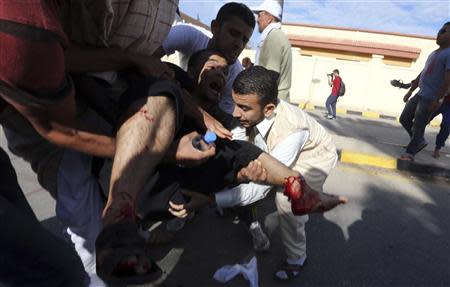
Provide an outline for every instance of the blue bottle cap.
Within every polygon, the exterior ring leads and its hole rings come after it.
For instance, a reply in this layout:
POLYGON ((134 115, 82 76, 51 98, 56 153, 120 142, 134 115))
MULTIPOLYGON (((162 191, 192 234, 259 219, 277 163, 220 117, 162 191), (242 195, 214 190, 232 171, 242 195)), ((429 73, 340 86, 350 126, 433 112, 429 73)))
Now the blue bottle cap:
POLYGON ((204 141, 208 144, 210 144, 216 141, 217 137, 217 135, 212 131, 207 131, 204 136, 204 141))

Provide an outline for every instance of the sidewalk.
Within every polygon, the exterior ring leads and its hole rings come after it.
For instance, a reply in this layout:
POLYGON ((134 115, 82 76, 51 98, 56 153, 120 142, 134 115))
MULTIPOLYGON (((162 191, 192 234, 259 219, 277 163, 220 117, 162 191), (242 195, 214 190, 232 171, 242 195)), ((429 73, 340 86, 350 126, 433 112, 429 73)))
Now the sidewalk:
POLYGON ((409 138, 400 123, 391 119, 375 119, 361 115, 340 114, 336 120, 329 120, 324 117, 325 110, 305 110, 322 124, 332 135, 339 152, 340 161, 344 163, 363 165, 389 169, 394 169, 432 176, 446 177, 450 179, 450 148, 447 146, 441 149, 441 156, 438 160, 431 156, 435 146, 435 140, 436 136, 439 131, 439 127, 427 126, 425 137, 429 145, 417 155, 414 162, 401 161, 396 159, 405 151, 404 146, 408 144, 409 138))

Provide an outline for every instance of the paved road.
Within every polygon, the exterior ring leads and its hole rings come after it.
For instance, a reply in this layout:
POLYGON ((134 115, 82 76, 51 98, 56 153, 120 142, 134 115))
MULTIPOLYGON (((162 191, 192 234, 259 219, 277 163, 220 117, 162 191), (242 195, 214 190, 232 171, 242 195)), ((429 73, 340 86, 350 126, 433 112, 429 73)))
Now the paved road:
MULTIPOLYGON (((447 269, 450 264, 450 189, 448 183, 427 181, 395 173, 364 169, 352 166, 339 165, 329 178, 325 187, 326 191, 348 196, 350 201, 347 205, 322 215, 313 215, 307 225, 308 247, 308 263, 300 279, 290 284, 278 285, 272 278, 273 266, 282 259, 282 250, 276 226, 275 208, 272 199, 266 200, 261 207, 260 214, 270 234, 272 246, 269 252, 257 254, 260 286, 450 286, 450 274, 447 269)), ((225 264, 232 264, 244 261, 254 255, 251 249, 250 237, 242 224, 233 224, 230 216, 218 217, 213 209, 206 209, 187 224, 172 244, 153 248, 154 255, 167 272, 167 278, 161 286, 175 287, 182 286, 223 286, 213 280, 212 276, 216 269, 225 264)), ((58 224, 54 217, 54 203, 43 190, 37 190, 26 194, 35 211, 46 226, 55 232, 60 232, 58 224)), ((226 285, 232 287, 249 286, 243 278, 237 278, 226 285)))
MULTIPOLYGON (((289 284, 278 285, 272 278, 273 267, 284 257, 276 226, 275 207, 271 198, 261 204, 260 216, 270 234, 272 246, 269 252, 257 254, 260 286, 450 286, 450 186, 448 182, 410 177, 404 174, 352 166, 339 165, 330 176, 325 186, 325 191, 348 196, 349 203, 323 215, 313 215, 307 225, 308 247, 308 264, 298 280, 289 284)), ((237 263, 248 259, 254 255, 247 230, 240 224, 233 224, 230 216, 218 217, 213 209, 205 209, 178 234, 176 241, 169 245, 153 248, 152 252, 167 272, 165 281, 159 285, 171 287, 224 286, 211 279, 215 270, 223 265, 237 263)), ((59 234, 60 228, 54 216, 54 201, 38 185, 27 164, 13 156, 13 162, 18 172, 19 180, 34 210, 45 226, 59 234)), ((249 286, 244 279, 238 278, 225 285, 230 287, 249 286)), ((0 136, 0 144, 4 147, 6 142, 0 136)))
MULTIPOLYGON (((450 248, 449 244, 450 232, 450 191, 448 183, 424 181, 397 174, 340 165, 331 175, 326 185, 326 191, 348 196, 350 201, 347 205, 322 215, 312 215, 307 226, 308 250, 309 261, 300 279, 290 284, 277 284, 272 278, 273 266, 282 259, 282 250, 276 228, 273 200, 266 200, 262 207, 262 214, 265 219, 265 224, 271 235, 272 247, 268 253, 257 254, 260 286, 450 286, 450 248)), ((165 267, 171 270, 163 286, 223 286, 213 281, 212 276, 216 269, 223 265, 237 263, 252 256, 250 239, 244 226, 232 224, 230 217, 216 217, 214 210, 205 210, 180 232, 177 241, 155 252, 156 256, 164 258, 169 251, 170 260, 163 260, 165 267)), ((249 286, 241 277, 230 282, 227 286, 249 286)))

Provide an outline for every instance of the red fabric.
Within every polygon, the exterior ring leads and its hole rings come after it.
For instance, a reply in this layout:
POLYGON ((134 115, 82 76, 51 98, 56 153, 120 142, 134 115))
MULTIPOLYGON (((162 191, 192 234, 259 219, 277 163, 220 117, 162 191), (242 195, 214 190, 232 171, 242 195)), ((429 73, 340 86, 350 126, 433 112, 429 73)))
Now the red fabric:
POLYGON ((337 77, 334 77, 332 84, 332 90, 331 94, 334 96, 338 96, 341 82, 341 78, 339 76, 335 76, 337 77))
POLYGON ((51 31, 57 34, 66 44, 68 42, 59 19, 59 11, 61 7, 61 0, 0 0, 0 19, 27 25, 51 31))
MULTIPOLYGON (((39 97, 39 95, 50 94, 57 92, 60 88, 65 76, 65 72, 64 53, 62 45, 66 45, 68 42, 59 21, 60 0, 0 0, 0 19, 18 23, 50 31, 54 33, 58 36, 60 42, 54 41, 41 42, 33 41, 23 38, 0 32, 0 79, 11 87, 26 91, 34 96, 39 97)), ((5 107, 5 103, 0 103, 0 111, 5 107)))
POLYGON ((28 92, 39 94, 49 94, 59 90, 64 79, 65 75, 64 51, 58 42, 33 42, 4 33, 0 32, 0 79, 12 87, 24 90, 28 92))

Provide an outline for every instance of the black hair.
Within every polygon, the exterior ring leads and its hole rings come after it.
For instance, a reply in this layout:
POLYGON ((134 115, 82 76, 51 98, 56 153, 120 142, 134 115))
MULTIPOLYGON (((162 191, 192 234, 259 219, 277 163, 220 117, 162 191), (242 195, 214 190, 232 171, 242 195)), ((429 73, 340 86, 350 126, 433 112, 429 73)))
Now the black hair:
MULTIPOLYGON (((189 72, 192 69, 196 69, 201 66, 203 66, 206 61, 208 60, 211 55, 218 55, 223 58, 225 58, 224 54, 219 50, 217 49, 204 49, 198 51, 191 55, 189 59, 187 68, 189 72)), ((198 78, 198 77, 197 73, 201 72, 196 70, 195 72, 194 79, 198 78)))
POLYGON ((211 48, 213 49, 203 49, 196 52, 190 56, 188 63, 188 70, 191 68, 196 66, 200 64, 204 64, 211 55, 218 55, 224 58, 225 58, 224 54, 218 49, 211 48))
POLYGON ((450 25, 450 22, 446 22, 443 26, 445 26, 450 25))
POLYGON ((338 69, 334 69, 333 72, 336 72, 339 76, 339 70, 338 69))
POLYGON ((245 4, 233 2, 229 2, 222 6, 218 12, 216 17, 216 21, 221 25, 232 17, 236 17, 240 19, 249 26, 253 29, 255 28, 255 17, 253 13, 245 4))
POLYGON ((265 68, 261 66, 253 66, 239 73, 234 82, 232 87, 234 92, 242 95, 251 94, 256 94, 259 98, 260 103, 263 105, 270 103, 277 104, 278 102, 278 83, 279 73, 265 68))

